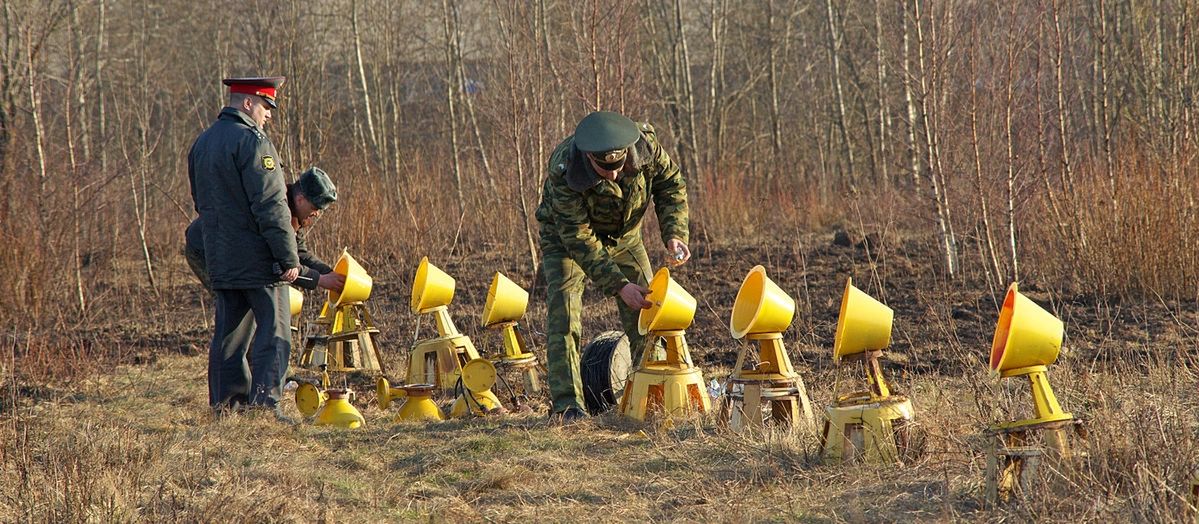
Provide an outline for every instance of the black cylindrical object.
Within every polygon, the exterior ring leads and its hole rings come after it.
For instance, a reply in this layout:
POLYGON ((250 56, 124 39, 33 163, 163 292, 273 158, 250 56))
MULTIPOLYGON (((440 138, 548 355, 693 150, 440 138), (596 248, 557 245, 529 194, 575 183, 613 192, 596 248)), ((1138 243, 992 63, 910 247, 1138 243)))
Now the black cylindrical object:
POLYGON ((600 334, 584 346, 580 360, 580 371, 586 408, 593 415, 598 415, 616 405, 623 393, 625 383, 632 368, 629 341, 623 331, 607 331, 600 334))

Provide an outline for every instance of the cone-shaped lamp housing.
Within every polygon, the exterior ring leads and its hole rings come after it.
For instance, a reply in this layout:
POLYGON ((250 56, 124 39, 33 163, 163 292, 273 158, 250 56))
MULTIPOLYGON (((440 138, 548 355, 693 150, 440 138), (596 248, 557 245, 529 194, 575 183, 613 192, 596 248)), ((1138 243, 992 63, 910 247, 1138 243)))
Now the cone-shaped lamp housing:
POLYGON ((753 268, 745 278, 737 294, 730 319, 730 328, 733 338, 740 339, 749 334, 780 333, 788 328, 794 316, 795 301, 767 276, 763 266, 759 265, 753 268))
POLYGON ((500 272, 496 272, 489 289, 488 295, 482 315, 482 325, 486 327, 501 323, 519 320, 524 314, 527 307, 529 296, 528 292, 510 280, 500 272))
POLYGON ((412 310, 417 313, 423 313, 433 308, 447 305, 452 301, 455 289, 455 279, 450 276, 428 261, 428 257, 423 257, 419 265, 413 282, 411 302, 412 310))
POLYGON ((369 298, 374 280, 365 270, 347 251, 344 250, 333 268, 333 272, 345 277, 345 284, 341 292, 329 290, 329 302, 335 306, 355 302, 365 301, 369 298))
POLYGON ((1033 366, 1046 366, 1056 362, 1064 336, 1064 325, 1062 321, 1019 292, 1016 283, 1012 283, 1008 288, 994 335, 990 356, 990 367, 992 371, 1001 372, 1033 366))
POLYGON ((302 312, 303 302, 303 292, 293 286, 289 286, 289 296, 290 314, 293 316, 297 316, 302 312))
POLYGON ((841 304, 834 344, 834 361, 838 361, 845 356, 863 352, 884 349, 890 344, 894 314, 893 310, 855 287, 850 277, 847 281, 841 304))
POLYGON ((655 332, 681 330, 686 329, 691 323, 694 317, 696 306, 696 300, 671 277, 668 269, 663 267, 655 275, 649 286, 650 292, 646 299, 652 303, 651 308, 641 310, 639 318, 639 333, 644 334, 655 332))

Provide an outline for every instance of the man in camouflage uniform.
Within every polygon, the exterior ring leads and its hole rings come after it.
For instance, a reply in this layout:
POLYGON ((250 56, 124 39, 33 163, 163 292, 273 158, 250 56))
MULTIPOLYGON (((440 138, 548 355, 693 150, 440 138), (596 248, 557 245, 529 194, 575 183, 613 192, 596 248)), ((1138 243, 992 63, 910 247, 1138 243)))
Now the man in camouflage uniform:
POLYGON ((226 79, 222 82, 230 88, 228 103, 211 126, 196 139, 189 153, 188 164, 191 192, 202 230, 205 262, 215 296, 216 309, 214 335, 210 346, 208 370, 210 406, 219 412, 246 405, 275 409, 280 397, 291 350, 289 292, 286 284, 299 276, 299 260, 282 170, 278 168, 276 150, 262 130, 271 117, 277 88, 285 81, 282 77, 226 79), (247 360, 252 335, 253 356, 247 360))
POLYGON ((615 112, 594 112, 580 121, 573 134, 557 146, 550 157, 542 199, 535 214, 541 226, 542 271, 547 283, 547 377, 553 402, 553 412, 569 422, 586 416, 579 369, 583 278, 585 274, 607 294, 617 296, 622 325, 629 338, 635 362, 639 360, 644 339, 637 330, 639 311, 651 305, 645 298, 651 269, 641 234, 642 218, 652 198, 659 223, 661 237, 675 265, 689 260, 688 235, 688 211, 685 181, 677 165, 667 155, 649 124, 638 124, 615 112))
MULTIPOLYGON (((340 292, 344 288, 345 277, 332 272, 332 267, 308 251, 305 240, 307 230, 329 205, 337 200, 336 188, 326 173, 315 165, 304 171, 296 182, 286 186, 287 197, 300 265, 300 274, 293 283, 302 289, 313 290, 318 288, 340 292)), ((203 229, 198 217, 188 225, 185 233, 186 241, 184 253, 190 268, 207 291, 213 292, 205 259, 203 229)))

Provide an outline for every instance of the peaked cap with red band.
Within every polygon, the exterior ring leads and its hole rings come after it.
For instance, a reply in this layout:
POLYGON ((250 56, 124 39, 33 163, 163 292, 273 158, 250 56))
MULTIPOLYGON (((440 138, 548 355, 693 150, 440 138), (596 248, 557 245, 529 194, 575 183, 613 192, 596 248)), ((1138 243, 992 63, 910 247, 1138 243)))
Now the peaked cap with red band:
POLYGON ((238 93, 256 95, 262 97, 271 108, 278 108, 275 99, 277 89, 285 82, 285 77, 253 77, 249 78, 226 78, 222 82, 230 88, 230 93, 238 93))

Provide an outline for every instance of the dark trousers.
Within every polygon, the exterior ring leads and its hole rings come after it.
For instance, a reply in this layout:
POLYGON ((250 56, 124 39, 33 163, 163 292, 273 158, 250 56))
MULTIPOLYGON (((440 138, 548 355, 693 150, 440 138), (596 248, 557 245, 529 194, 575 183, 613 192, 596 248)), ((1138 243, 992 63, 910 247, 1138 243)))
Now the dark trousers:
POLYGON ((214 336, 210 345, 208 371, 210 405, 215 409, 235 407, 237 403, 274 407, 281 398, 283 382, 287 372, 291 349, 289 292, 287 285, 266 288, 231 290, 215 289, 216 311, 214 336))

